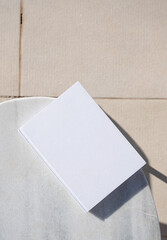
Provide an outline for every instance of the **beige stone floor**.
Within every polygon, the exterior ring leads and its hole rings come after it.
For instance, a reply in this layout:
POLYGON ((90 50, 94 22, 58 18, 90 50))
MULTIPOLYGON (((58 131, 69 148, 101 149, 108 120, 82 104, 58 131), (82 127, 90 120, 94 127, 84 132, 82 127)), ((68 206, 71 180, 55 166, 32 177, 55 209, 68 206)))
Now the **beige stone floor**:
POLYGON ((118 0, 89 1, 85 0, 48 0, 0 0, 0 102, 5 101, 14 97, 37 96, 58 96, 72 84, 76 81, 80 81, 96 101, 120 128, 129 140, 146 160, 148 164, 145 170, 153 195, 157 209, 161 226, 163 240, 167 239, 167 110, 167 70, 166 66, 167 58, 167 0, 128 0, 124 1, 118 0))

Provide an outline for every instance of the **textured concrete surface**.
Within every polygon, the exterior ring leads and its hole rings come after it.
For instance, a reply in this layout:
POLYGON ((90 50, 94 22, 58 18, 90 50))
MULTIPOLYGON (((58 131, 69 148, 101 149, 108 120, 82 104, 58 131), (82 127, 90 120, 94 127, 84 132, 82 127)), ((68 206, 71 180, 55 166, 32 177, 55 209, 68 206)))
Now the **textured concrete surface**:
POLYGON ((159 240, 160 236, 159 225, 155 207, 149 187, 142 170, 139 171, 88 213, 84 212, 66 191, 59 181, 22 137, 17 130, 22 124, 52 100, 48 98, 34 98, 26 99, 11 100, 0 105, 0 197, 0 238, 6 240, 10 239, 25 240, 38 239, 45 240, 49 239, 72 240, 84 239, 97 240, 105 239, 122 240, 139 240, 159 240))

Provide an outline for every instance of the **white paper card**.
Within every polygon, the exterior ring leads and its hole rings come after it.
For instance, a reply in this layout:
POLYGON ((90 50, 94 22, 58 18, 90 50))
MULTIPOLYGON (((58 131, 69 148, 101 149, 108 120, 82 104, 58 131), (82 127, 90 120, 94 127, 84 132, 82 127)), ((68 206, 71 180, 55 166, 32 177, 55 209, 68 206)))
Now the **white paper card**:
POLYGON ((89 95, 78 81, 70 88, 48 105, 20 128, 20 131, 38 153, 67 189, 86 211, 90 210, 115 189, 144 165, 145 161, 141 157, 107 116, 89 95))

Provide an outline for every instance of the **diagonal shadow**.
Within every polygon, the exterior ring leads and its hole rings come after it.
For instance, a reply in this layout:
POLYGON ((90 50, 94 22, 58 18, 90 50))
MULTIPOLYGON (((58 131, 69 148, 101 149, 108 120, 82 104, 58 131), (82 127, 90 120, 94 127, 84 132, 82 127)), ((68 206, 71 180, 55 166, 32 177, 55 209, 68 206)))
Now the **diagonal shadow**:
POLYGON ((136 150, 143 158, 146 162, 147 163, 143 168, 143 170, 148 181, 151 188, 149 173, 150 174, 151 174, 158 178, 162 181, 166 183, 167 183, 167 176, 166 176, 154 168, 149 165, 149 163, 148 159, 146 155, 136 143, 127 133, 117 122, 108 115, 107 115, 110 119, 116 126, 126 138, 136 150))
MULTIPOLYGON (((108 217, 121 207, 124 204, 129 200, 136 194, 146 186, 149 184, 151 188, 149 174, 152 174, 164 182, 167 183, 167 176, 166 176, 155 169, 153 167, 149 166, 149 162, 147 157, 145 154, 128 133, 113 119, 102 109, 104 112, 120 131, 146 162, 147 163, 143 168, 143 172, 141 169, 128 179, 116 189, 111 193, 91 210, 90 212, 102 220, 106 219, 108 217), (143 173, 144 170, 144 175, 143 173), (147 182, 148 179, 148 184, 147 182)), ((162 226, 162 223, 160 227, 164 229, 164 223, 162 226)), ((166 226, 165 224, 165 228, 166 230, 166 226)))
MULTIPOLYGON (((91 213, 97 217, 102 220, 104 220, 107 218, 117 210, 124 204, 145 187, 148 185, 147 181, 144 175, 142 170, 139 170, 116 189, 112 192, 104 199, 92 209, 91 209, 90 213, 91 213)), ((147 158, 143 152, 140 148, 135 142, 112 118, 108 115, 107 115, 110 119, 116 126, 136 150, 143 158, 146 162, 148 162, 147 158)), ((149 175, 148 178, 149 180, 149 175)))
POLYGON ((129 200, 136 194, 141 190, 148 185, 148 184, 141 169, 139 170, 127 180, 116 189, 112 192, 104 199, 92 209, 91 209, 90 213, 91 213, 103 221, 111 215, 129 200))
POLYGON ((154 168, 148 165, 144 166, 144 172, 147 172, 147 175, 149 173, 160 179, 162 181, 166 183, 167 183, 167 176, 166 176, 154 168))

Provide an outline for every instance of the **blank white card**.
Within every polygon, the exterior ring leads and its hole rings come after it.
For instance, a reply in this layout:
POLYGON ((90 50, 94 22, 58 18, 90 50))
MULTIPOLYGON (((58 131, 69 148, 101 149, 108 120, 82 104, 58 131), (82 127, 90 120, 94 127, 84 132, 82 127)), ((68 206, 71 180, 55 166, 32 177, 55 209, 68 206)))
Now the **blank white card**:
POLYGON ((89 95, 79 82, 77 82, 56 99, 48 105, 20 128, 22 134, 37 152, 63 184, 65 187, 86 211, 90 210, 127 179, 143 166, 145 162, 132 146, 108 117, 89 95))

